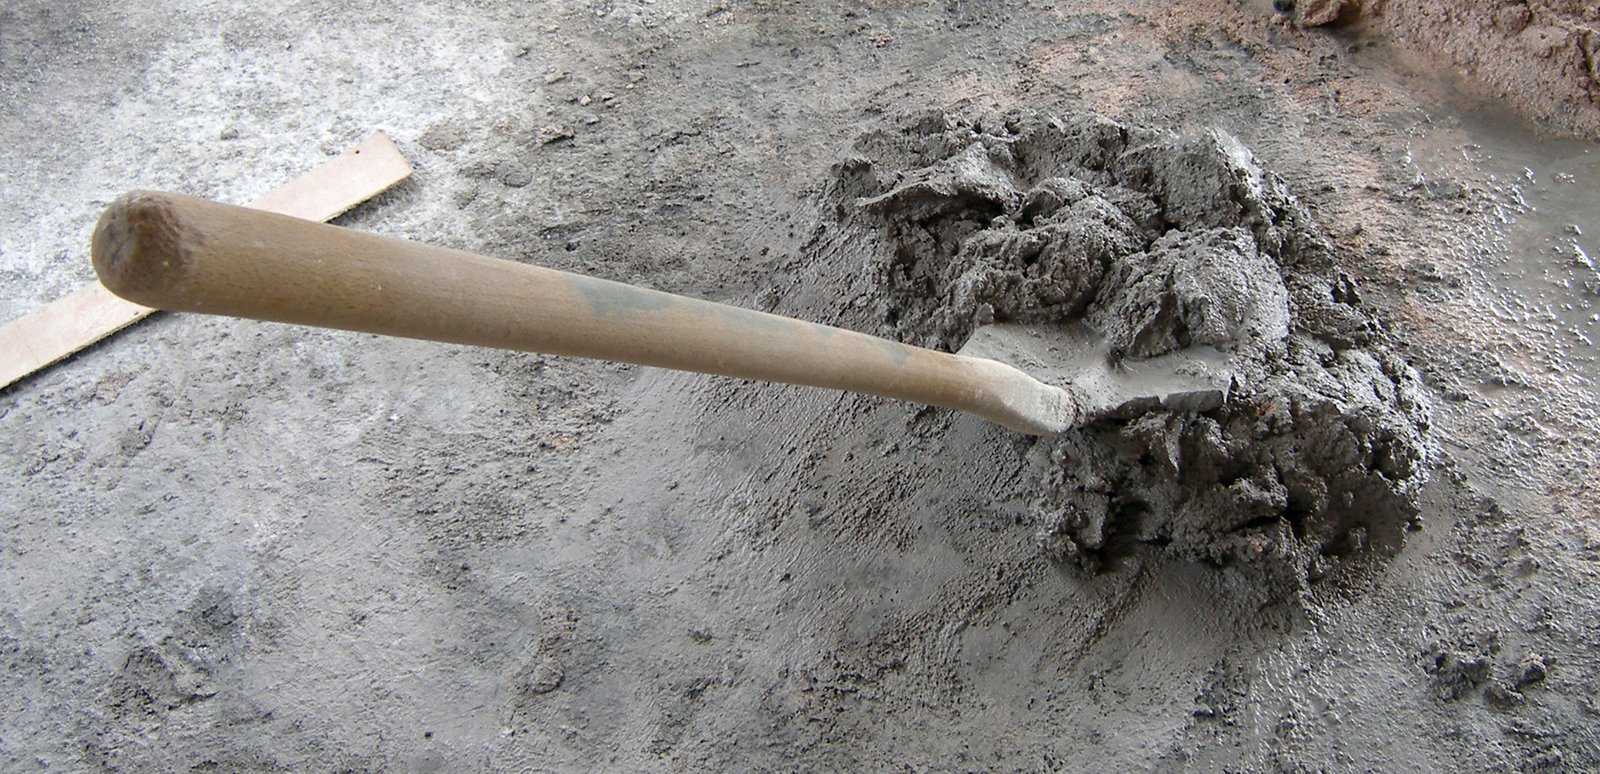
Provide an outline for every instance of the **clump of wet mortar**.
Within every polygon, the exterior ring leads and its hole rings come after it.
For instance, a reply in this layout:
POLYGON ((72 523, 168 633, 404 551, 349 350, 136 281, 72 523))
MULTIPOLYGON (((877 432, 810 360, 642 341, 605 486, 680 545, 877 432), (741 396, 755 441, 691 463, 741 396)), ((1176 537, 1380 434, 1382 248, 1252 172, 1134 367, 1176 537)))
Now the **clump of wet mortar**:
POLYGON ((1193 345, 1210 345, 1230 355, 1237 387, 1225 407, 1196 414, 1160 411, 1129 419, 1106 420, 1034 443, 1027 454, 1040 471, 1032 508, 1047 553, 1093 572, 1143 543, 1196 561, 1257 566, 1282 591, 1304 590, 1343 557, 1381 555, 1398 549, 1417 515, 1417 494, 1428 473, 1430 409, 1417 373, 1396 354, 1348 274, 1339 269, 1334 248, 1303 205, 1236 140, 1216 130, 1184 137, 1087 115, 954 116, 934 111, 861 136, 822 194, 842 226, 878 235, 869 268, 879 279, 875 299, 886 334, 911 343, 954 351, 981 324, 1086 322, 1105 337, 1110 357, 1148 358, 1193 345))

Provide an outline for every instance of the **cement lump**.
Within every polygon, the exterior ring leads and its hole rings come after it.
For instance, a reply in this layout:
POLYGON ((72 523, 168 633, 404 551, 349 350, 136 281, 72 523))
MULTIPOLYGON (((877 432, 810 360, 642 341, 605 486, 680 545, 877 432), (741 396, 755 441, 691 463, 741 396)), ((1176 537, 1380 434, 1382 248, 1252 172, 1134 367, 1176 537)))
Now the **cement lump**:
POLYGON ((1216 130, 1184 137, 1087 115, 956 116, 931 111, 859 138, 852 156, 837 165, 827 193, 841 219, 882 239, 869 268, 877 274, 883 332, 920 345, 956 350, 977 326, 994 321, 1045 323, 1084 320, 1105 337, 1112 356, 1149 357, 1192 345, 1207 344, 1230 354, 1238 375, 1236 393, 1224 408, 1197 414, 1159 412, 1128 420, 1106 421, 1035 443, 1027 454, 1040 473, 1031 509, 1046 553, 1092 571, 1144 545, 1197 561, 1255 567, 1286 593, 1305 589, 1349 557, 1379 556, 1398 549, 1417 514, 1417 492, 1428 476, 1430 409, 1416 372, 1393 352, 1351 277, 1339 269, 1334 248, 1303 206, 1235 139, 1216 130))

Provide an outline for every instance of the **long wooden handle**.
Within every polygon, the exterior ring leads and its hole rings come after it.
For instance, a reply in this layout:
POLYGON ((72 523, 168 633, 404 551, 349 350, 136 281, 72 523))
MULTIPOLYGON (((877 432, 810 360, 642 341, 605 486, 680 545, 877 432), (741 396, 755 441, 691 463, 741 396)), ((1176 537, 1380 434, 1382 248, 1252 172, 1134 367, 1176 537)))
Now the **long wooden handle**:
POLYGON ((611 360, 683 370, 867 393, 967 411, 1026 433, 1060 432, 1077 419, 1073 397, 1001 363, 923 349, 837 328, 538 267, 167 193, 132 191, 111 204, 96 226, 92 248, 94 267, 107 288, 131 301, 166 310, 208 313, 508 349, 611 360))

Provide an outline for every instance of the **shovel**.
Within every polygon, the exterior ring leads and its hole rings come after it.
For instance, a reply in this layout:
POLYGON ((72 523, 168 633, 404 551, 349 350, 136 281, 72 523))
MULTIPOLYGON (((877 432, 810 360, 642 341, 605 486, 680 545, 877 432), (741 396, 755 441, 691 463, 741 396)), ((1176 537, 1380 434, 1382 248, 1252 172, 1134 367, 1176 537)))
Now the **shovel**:
POLYGON ((1205 410, 1222 405, 1231 382, 1222 354, 1197 348, 1146 360, 1111 364, 1099 339, 1082 325, 1047 328, 998 325, 981 328, 959 355, 925 349, 829 326, 612 282, 175 194, 137 191, 120 196, 103 214, 93 234, 92 257, 102 284, 122 298, 159 309, 206 313, 541 353, 585 357, 728 376, 859 392, 966 411, 1028 435, 1054 434, 1107 415, 1155 409, 1205 410), (1002 359, 1033 370, 1042 382, 1002 359))

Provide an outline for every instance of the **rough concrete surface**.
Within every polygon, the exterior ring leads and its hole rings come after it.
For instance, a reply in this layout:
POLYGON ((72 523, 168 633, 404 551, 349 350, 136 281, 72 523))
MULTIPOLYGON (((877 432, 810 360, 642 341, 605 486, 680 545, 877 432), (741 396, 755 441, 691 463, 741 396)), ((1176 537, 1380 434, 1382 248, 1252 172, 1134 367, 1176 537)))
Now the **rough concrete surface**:
MULTIPOLYGON (((306 1, 251 4, 22 2, 0 12, 0 313, 13 318, 93 278, 85 250, 98 210, 123 190, 154 187, 241 203, 384 128, 418 167, 414 178, 339 223, 950 348, 983 322, 1089 320, 1125 360, 1204 342, 1234 358, 1241 388, 1225 408, 1109 419, 1037 442, 971 417, 878 399, 598 363, 186 315, 160 315, 0 394, 0 762, 6 770, 1572 770, 1600 768, 1600 515, 1594 490, 1597 320, 1600 153, 1592 142, 1538 136, 1585 126, 1498 95, 1489 64, 1453 68, 1396 28, 1357 20, 1310 28, 1265 1, 1013 3, 734 3, 700 0, 429 4, 306 1)), ((1476 13, 1465 1, 1422 3, 1445 28, 1476 13)), ((1592 28, 1583 5, 1529 7, 1592 28)))

